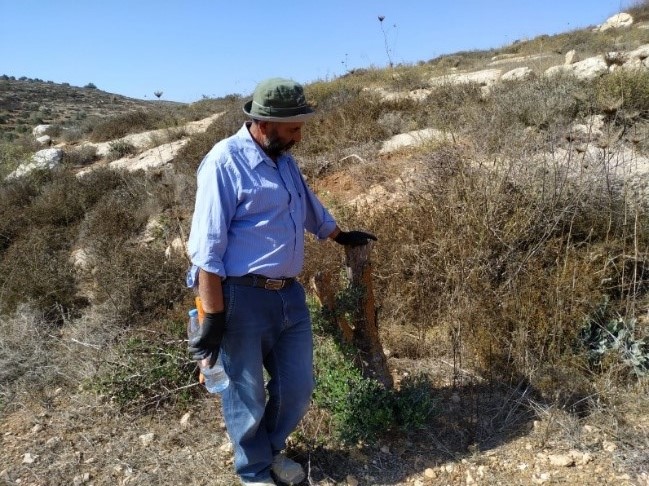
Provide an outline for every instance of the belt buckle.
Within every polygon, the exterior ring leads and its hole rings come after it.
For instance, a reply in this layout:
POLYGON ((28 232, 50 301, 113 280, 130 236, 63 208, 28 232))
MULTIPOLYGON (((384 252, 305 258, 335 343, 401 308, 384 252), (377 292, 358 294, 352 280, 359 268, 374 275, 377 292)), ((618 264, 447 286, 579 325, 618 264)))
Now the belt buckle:
POLYGON ((275 279, 267 278, 265 284, 264 283, 264 288, 268 290, 278 290, 283 288, 284 284, 284 280, 282 279, 275 279))

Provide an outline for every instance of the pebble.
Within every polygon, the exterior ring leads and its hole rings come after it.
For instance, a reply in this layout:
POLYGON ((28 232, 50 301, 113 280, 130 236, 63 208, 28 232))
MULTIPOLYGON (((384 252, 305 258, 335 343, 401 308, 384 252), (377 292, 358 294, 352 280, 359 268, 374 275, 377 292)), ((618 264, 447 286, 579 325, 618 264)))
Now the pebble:
POLYGON ((475 484, 476 482, 472 475, 470 471, 467 471, 466 474, 466 484, 468 485, 475 484))
POLYGON ((382 453, 386 454, 390 454, 390 450, 389 446, 385 445, 380 448, 380 449, 382 453))
POLYGON ((44 428, 45 427, 41 424, 37 424, 33 426, 31 430, 31 433, 34 434, 41 432, 44 428))
POLYGON ((233 451, 233 447, 231 443, 229 442, 224 442, 219 448, 220 451, 225 453, 229 453, 233 451))
POLYGON ((347 486, 357 486, 359 485, 359 481, 353 476, 352 475, 348 475, 346 478, 347 486))
POLYGON ((33 455, 30 453, 25 453, 23 457, 23 459, 22 463, 25 464, 32 464, 36 461, 39 456, 37 455, 33 455))
POLYGON ((139 438, 141 442, 144 447, 148 447, 153 441, 155 437, 155 433, 148 433, 146 434, 140 435, 139 438))
POLYGON ((608 452, 612 452, 616 450, 617 449, 617 445, 615 443, 607 441, 604 441, 602 444, 603 449, 608 452))
POLYGON ((570 455, 564 454, 552 454, 548 456, 548 460, 552 466, 561 467, 569 467, 575 465, 575 460, 570 455))
POLYGON ((434 469, 430 468, 427 468, 424 472, 424 476, 429 479, 435 479, 437 476, 437 474, 434 469))
POLYGON ((180 420, 180 424, 182 428, 186 428, 189 424, 189 421, 191 416, 191 412, 188 412, 184 414, 180 420))
POLYGON ((73 478, 73 485, 75 486, 79 486, 88 482, 89 482, 90 478, 90 474, 89 473, 85 473, 82 475, 78 475, 73 478))

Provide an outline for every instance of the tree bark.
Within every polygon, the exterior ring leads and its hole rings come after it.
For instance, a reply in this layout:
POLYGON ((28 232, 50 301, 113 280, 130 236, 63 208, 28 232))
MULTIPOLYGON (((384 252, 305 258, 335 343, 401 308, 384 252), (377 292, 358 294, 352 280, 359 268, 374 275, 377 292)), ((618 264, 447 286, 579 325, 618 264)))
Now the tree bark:
POLYGON ((372 377, 381 383, 387 388, 393 388, 393 380, 388 367, 386 358, 380 341, 372 280, 372 271, 370 257, 372 246, 371 242, 366 245, 357 247, 345 246, 347 274, 352 295, 358 295, 358 312, 354 313, 352 320, 353 344, 361 351, 362 371, 364 376, 372 377))

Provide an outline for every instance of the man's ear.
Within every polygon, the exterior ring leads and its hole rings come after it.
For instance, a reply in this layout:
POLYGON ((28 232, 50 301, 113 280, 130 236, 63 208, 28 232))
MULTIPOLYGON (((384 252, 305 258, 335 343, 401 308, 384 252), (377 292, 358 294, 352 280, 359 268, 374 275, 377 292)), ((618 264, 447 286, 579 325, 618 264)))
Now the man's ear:
POLYGON ((259 120, 261 121, 258 121, 258 125, 261 132, 265 134, 267 131, 270 123, 271 122, 259 120))

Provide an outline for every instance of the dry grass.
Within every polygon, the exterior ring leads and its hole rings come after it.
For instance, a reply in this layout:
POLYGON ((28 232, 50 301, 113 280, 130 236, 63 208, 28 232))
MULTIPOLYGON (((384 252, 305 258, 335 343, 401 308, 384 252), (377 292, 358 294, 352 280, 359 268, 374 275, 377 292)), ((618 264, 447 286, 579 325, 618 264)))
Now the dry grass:
MULTIPOLYGON (((487 66, 493 55, 507 53, 525 55, 576 47, 587 54, 648 41, 635 29, 618 35, 583 31, 519 42, 505 49, 451 55, 417 66, 360 70, 336 80, 307 85, 307 96, 319 109, 296 152, 311 182, 345 228, 365 228, 380 237, 374 248, 374 280, 381 332, 397 379, 422 372, 435 381, 429 393, 442 401, 420 431, 394 430, 391 439, 406 451, 374 463, 383 480, 398 484, 404 476, 422 471, 414 457, 426 453, 434 466, 470 456, 475 449, 496 447, 529 433, 535 417, 551 426, 534 435, 544 447, 558 430, 568 444, 579 444, 582 421, 588 416, 628 445, 626 464, 636 469, 647 457, 632 450, 646 446, 646 401, 619 399, 647 394, 643 360, 631 365, 630 357, 649 357, 649 338, 649 207, 619 175, 624 162, 612 147, 603 147, 589 164, 566 135, 573 123, 603 113, 606 129, 646 151, 649 120, 648 76, 639 72, 619 72, 590 83, 564 77, 498 85, 485 97, 477 85, 436 86, 425 101, 382 101, 368 86, 404 91, 427 86, 430 77, 449 67, 477 69, 487 66), (379 142, 398 132, 429 127, 447 130, 454 139, 392 156, 378 156, 379 142), (402 196, 396 203, 351 206, 333 190, 336 183, 348 184, 353 197, 379 183, 402 196), (633 336, 597 343, 592 341, 619 324, 633 336), (416 168, 416 180, 399 180, 406 166, 416 168)), ((202 455, 201 472, 220 471, 219 482, 227 485, 233 480, 225 453, 212 453, 226 438, 201 427, 199 439, 165 426, 191 408, 200 420, 209 421, 191 366, 184 353, 184 315, 192 300, 182 284, 187 261, 183 255, 164 255, 174 237, 186 238, 193 204, 195 169, 214 143, 238 130, 245 119, 238 96, 204 100, 183 109, 132 113, 94 125, 95 138, 106 140, 134 131, 167 126, 173 138, 177 122, 226 111, 204 134, 192 136, 171 167, 146 175, 97 170, 77 180, 68 169, 0 183, 0 366, 0 409, 12 414, 32 395, 45 404, 80 409, 76 418, 60 418, 55 425, 83 444, 79 430, 96 425, 109 428, 137 416, 137 431, 125 430, 125 438, 136 444, 158 413, 162 447, 206 445, 191 453, 202 455), (74 250, 83 250, 88 260, 75 264, 69 259, 74 250), (53 386, 75 391, 56 398, 53 386), (97 401, 80 389, 97 392, 97 401)), ((331 409, 314 407, 291 444, 291 450, 313 465, 314 485, 345 481, 344 467, 362 472, 367 462, 345 454, 369 449, 344 447, 334 439, 339 431, 331 409)), ((133 453, 109 438, 111 446, 134 462, 141 481, 193 482, 181 459, 152 448, 133 453)), ((340 275, 343 258, 338 246, 309 240, 303 281, 322 270, 340 275)), ((83 446, 65 444, 60 450, 63 463, 41 447, 40 453, 59 466, 55 481, 73 477, 74 453, 83 446)), ((2 147, 3 171, 31 152, 29 146, 2 147)), ((69 152, 67 165, 84 165, 92 154, 69 152)), ((332 338, 325 329, 318 329, 318 344, 332 338)), ((639 18, 646 14, 646 2, 636 7, 639 18)), ((100 433, 92 429, 84 438, 94 440, 100 433)), ((98 468, 115 467, 101 457, 98 468)))

